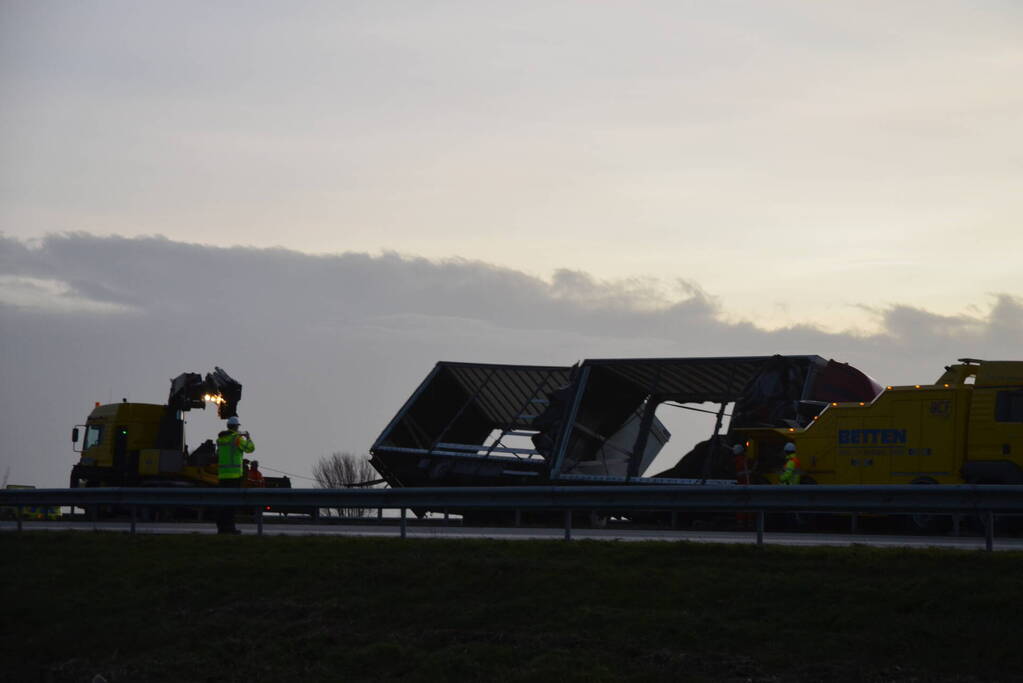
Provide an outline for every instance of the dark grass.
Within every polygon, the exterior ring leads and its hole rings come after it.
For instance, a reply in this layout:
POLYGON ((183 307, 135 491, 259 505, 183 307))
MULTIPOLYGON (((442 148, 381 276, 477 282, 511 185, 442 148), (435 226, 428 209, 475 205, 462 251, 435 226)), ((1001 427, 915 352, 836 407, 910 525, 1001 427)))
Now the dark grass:
POLYGON ((994 681, 1023 680, 1023 554, 876 549, 764 548, 677 543, 551 542, 284 537, 138 536, 104 533, 11 533, 0 536, 3 617, 0 644, 0 680, 89 680, 99 672, 109 681, 551 680, 562 681, 994 681))

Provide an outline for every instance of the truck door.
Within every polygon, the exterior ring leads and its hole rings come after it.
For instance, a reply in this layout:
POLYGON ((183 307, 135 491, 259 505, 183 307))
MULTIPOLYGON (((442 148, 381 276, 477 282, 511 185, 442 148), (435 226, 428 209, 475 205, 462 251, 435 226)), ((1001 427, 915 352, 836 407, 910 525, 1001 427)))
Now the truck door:
POLYGON ((961 447, 957 438, 957 425, 963 421, 958 414, 956 396, 954 392, 950 391, 944 394, 934 394, 921 401, 919 414, 920 434, 913 444, 917 463, 916 471, 918 477, 925 477, 938 481, 957 475, 959 467, 956 461, 956 454, 961 447))
POLYGON ((118 471, 122 472, 126 470, 128 465, 127 460, 127 447, 128 427, 125 425, 118 425, 115 430, 113 457, 113 468, 118 471))

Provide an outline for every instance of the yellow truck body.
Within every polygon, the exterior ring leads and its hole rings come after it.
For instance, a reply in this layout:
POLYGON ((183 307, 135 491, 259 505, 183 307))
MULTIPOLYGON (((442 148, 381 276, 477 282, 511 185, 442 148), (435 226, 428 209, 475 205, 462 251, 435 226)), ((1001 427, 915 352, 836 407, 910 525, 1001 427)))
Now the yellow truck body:
POLYGON ((86 419, 80 459, 72 473, 72 487, 83 481, 92 486, 122 486, 142 483, 177 482, 198 485, 216 485, 218 480, 216 460, 211 450, 204 454, 198 452, 189 455, 183 440, 183 421, 176 411, 165 405, 123 402, 96 406, 86 419))
POLYGON ((782 450, 786 443, 794 443, 805 483, 844 485, 849 484, 979 483, 1023 483, 1023 361, 982 361, 961 358, 961 363, 947 367, 945 373, 933 384, 887 387, 870 403, 831 403, 804 428, 736 429, 737 435, 746 439, 747 454, 761 483, 777 483, 784 457, 782 450))

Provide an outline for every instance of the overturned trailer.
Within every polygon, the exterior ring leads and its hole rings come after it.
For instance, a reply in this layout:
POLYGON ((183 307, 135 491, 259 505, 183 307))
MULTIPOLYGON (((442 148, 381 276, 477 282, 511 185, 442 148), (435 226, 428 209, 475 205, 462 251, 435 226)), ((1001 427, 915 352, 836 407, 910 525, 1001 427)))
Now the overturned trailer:
MULTIPOLYGON (((802 427, 812 420, 830 401, 871 401, 881 387, 854 367, 815 355, 777 356, 635 359, 593 359, 571 366, 534 366, 439 362, 385 428, 371 448, 371 463, 390 486, 473 486, 610 483, 734 484, 735 472, 729 450, 735 439, 733 429, 753 427, 802 427), (648 476, 648 469, 672 436, 656 413, 662 405, 699 410, 715 415, 713 431, 658 475, 648 476), (690 404, 718 404, 716 409, 708 411, 690 404)), ((764 453, 758 466, 772 467, 781 454, 764 453)))

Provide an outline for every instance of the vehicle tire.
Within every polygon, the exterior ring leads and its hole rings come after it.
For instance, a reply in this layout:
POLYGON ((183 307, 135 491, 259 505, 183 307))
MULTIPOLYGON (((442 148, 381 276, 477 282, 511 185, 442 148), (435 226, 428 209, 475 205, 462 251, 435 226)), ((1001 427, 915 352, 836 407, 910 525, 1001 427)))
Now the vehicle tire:
MULTIPOLYGON (((994 532, 996 536, 1008 534, 1018 529, 1020 522, 1018 518, 1014 518, 996 515, 994 521, 994 532)), ((981 536, 986 536, 986 515, 982 514, 971 514, 966 517, 968 526, 974 531, 981 536)), ((1007 482, 1000 480, 987 480, 969 481, 968 483, 974 485, 997 485, 1006 484, 1007 482)))
MULTIPOLYGON (((909 514, 906 520, 908 529, 912 533, 931 535, 948 533, 952 526, 952 519, 949 515, 925 513, 909 514)), ((921 477, 912 481, 911 485, 937 485, 937 481, 929 477, 921 477)))

